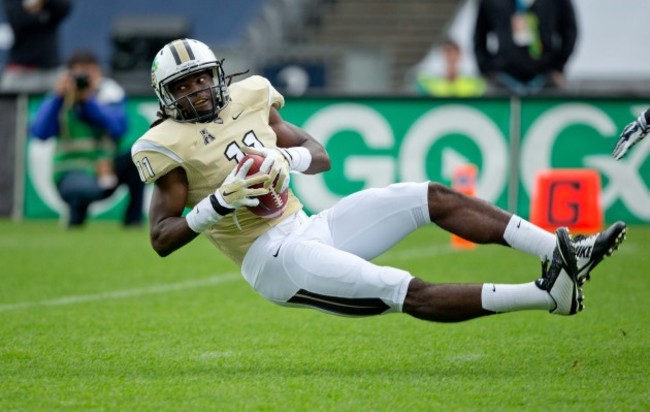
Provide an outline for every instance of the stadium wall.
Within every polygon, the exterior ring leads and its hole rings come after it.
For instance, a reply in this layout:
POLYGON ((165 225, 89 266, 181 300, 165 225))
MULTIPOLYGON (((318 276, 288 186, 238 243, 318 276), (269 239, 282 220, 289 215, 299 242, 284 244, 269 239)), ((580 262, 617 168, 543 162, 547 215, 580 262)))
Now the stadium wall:
MULTIPOLYGON (((478 166, 477 195, 502 207, 525 217, 529 216, 531 194, 537 172, 551 168, 590 168, 599 171, 603 187, 601 200, 604 208, 606 221, 624 220, 630 223, 650 223, 650 163, 648 159, 650 140, 642 141, 625 160, 617 162, 609 155, 620 131, 641 109, 650 105, 648 100, 609 98, 529 98, 437 99, 406 97, 308 97, 288 100, 282 112, 285 119, 306 129, 326 146, 332 157, 333 169, 328 173, 316 176, 294 175, 291 185, 310 212, 321 210, 346 195, 365 188, 381 186, 395 182, 432 180, 450 184, 455 167, 467 162, 478 166)), ((28 219, 57 218, 63 206, 51 182, 50 158, 53 148, 52 144, 30 141, 25 146, 24 167, 14 173, 24 176, 23 199, 15 199, 14 211, 28 219)), ((147 97, 129 99, 130 132, 127 141, 133 141, 146 130, 157 109, 156 100, 147 97)), ((125 191, 118 191, 113 197, 93 206, 90 214, 97 219, 116 219, 124 206, 125 191)), ((31 98, 27 109, 29 118, 39 104, 40 98, 31 98)))

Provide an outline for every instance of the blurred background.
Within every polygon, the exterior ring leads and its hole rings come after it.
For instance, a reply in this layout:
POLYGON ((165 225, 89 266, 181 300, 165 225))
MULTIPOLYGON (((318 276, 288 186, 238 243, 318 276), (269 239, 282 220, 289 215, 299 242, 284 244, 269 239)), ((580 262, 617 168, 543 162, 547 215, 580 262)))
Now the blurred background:
MULTIPOLYGON (((289 93, 370 94, 416 94, 416 77, 418 72, 436 71, 441 59, 440 47, 447 38, 452 38, 461 45, 463 71, 478 75, 472 51, 472 37, 477 0, 345 0, 187 0, 183 2, 168 0, 76 0, 71 13, 61 26, 61 49, 64 57, 79 48, 93 48, 109 74, 120 80, 129 92, 149 94, 148 73, 152 55, 169 40, 185 36, 199 39, 212 46, 218 55, 225 57, 231 71, 250 69, 252 73, 264 74, 279 85, 289 84, 289 93)), ((648 93, 650 89, 650 57, 644 52, 650 29, 647 23, 648 3, 643 0, 573 0, 579 32, 575 50, 566 67, 567 85, 564 91, 572 93, 648 93)), ((13 36, 2 9, 0 12, 0 66, 4 64, 13 36)))

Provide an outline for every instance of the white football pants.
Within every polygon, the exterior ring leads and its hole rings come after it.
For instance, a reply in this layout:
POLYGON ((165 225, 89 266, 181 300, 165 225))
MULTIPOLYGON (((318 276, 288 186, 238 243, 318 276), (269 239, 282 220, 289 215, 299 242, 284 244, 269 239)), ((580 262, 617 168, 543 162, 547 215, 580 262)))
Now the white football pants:
POLYGON ((268 300, 283 305, 315 308, 330 313, 349 316, 364 316, 403 311, 402 307, 412 275, 406 271, 391 267, 379 266, 369 261, 387 250, 413 231, 430 222, 427 202, 428 182, 422 183, 398 183, 384 188, 364 190, 346 197, 330 208, 310 217, 301 211, 291 216, 255 240, 243 260, 242 271, 244 277, 255 290, 268 300))

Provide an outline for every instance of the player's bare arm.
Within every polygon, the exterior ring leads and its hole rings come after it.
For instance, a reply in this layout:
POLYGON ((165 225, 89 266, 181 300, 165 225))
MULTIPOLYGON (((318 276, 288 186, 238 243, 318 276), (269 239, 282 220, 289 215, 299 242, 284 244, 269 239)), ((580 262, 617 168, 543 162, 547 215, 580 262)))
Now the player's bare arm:
POLYGON ((193 240, 199 235, 189 228, 186 219, 182 217, 188 194, 188 183, 185 171, 181 168, 176 168, 156 181, 152 196, 150 208, 150 236, 153 249, 162 257, 166 256, 193 240))
POLYGON ((311 162, 308 168, 301 173, 314 174, 329 170, 331 166, 329 156, 323 146, 314 138, 305 131, 283 119, 278 110, 273 107, 270 109, 269 123, 276 134, 278 147, 288 148, 300 146, 308 149, 311 154, 311 162))

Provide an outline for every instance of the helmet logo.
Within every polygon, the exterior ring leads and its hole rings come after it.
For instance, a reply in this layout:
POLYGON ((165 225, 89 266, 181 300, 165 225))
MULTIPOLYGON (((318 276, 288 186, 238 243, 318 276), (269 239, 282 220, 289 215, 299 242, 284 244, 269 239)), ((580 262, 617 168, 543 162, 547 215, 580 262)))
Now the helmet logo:
POLYGON ((156 57, 153 62, 152 64, 151 73, 151 84, 155 86, 157 84, 155 72, 158 70, 158 58, 156 57))
POLYGON ((195 57, 192 48, 191 48, 187 39, 173 41, 169 46, 172 54, 177 65, 191 60, 195 60, 195 57))

